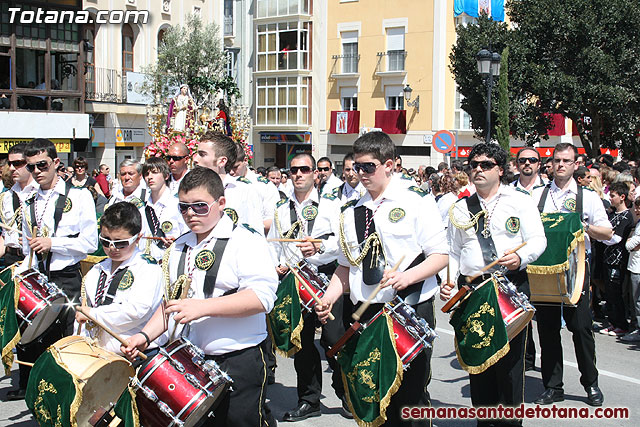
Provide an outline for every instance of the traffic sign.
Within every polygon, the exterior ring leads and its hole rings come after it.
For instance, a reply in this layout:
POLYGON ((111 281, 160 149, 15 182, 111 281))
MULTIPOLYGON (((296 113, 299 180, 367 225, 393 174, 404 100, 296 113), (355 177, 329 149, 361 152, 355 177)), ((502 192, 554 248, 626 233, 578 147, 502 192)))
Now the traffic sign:
POLYGON ((455 139, 454 135, 450 132, 446 130, 439 131, 433 136, 432 145, 435 150, 441 153, 448 153, 455 149, 455 139))

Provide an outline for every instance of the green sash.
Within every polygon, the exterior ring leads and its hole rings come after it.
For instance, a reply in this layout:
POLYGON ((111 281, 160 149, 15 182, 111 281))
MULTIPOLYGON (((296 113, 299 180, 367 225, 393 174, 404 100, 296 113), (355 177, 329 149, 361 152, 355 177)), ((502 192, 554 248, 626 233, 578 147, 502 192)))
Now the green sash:
POLYGON ((455 330, 455 345, 458 360, 462 368, 471 374, 478 374, 483 372, 495 363, 509 351, 509 344, 505 325, 502 317, 497 298, 497 285, 492 280, 477 288, 467 299, 462 302, 457 310, 452 315, 449 322, 455 330))
POLYGON ((11 266, 4 269, 0 274, 0 286, 3 286, 0 290, 0 328, 1 352, 2 362, 4 366, 5 375, 10 375, 11 368, 14 360, 13 349, 20 340, 21 336, 16 315, 16 308, 18 304, 19 294, 19 286, 17 286, 12 278, 15 266, 11 266))
POLYGON ((528 264, 527 269, 527 273, 538 274, 554 274, 561 273, 569 269, 569 263, 568 258, 571 253, 580 242, 584 241, 584 232, 579 213, 542 213, 541 218, 547 239, 547 247, 541 256, 535 261, 528 264))
POLYGON ((384 312, 377 320, 370 324, 359 334, 355 334, 344 346, 337 356, 337 360, 341 367, 343 383, 351 411, 360 426, 379 426, 387 420, 386 411, 392 397, 400 386, 403 376, 402 360, 397 353, 391 318, 384 312))
POLYGON ((123 392, 114 409, 117 416, 123 421, 124 427, 137 427, 140 425, 137 407, 135 399, 136 393, 131 387, 127 387, 123 392))
POLYGON ((300 336, 303 326, 303 321, 300 300, 298 292, 298 282, 293 273, 286 275, 280 283, 276 293, 277 297, 273 309, 268 315, 267 322, 272 339, 276 352, 284 357, 290 357, 301 349, 302 346, 300 336))

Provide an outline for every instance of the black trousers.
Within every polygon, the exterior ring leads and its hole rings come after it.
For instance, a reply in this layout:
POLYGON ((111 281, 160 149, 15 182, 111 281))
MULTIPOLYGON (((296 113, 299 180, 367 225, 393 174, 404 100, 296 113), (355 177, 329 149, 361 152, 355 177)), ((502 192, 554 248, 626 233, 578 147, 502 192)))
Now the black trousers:
MULTIPOLYGON (((386 412, 387 420, 383 425, 391 427, 401 425, 414 427, 431 425, 431 420, 413 420, 409 421, 401 419, 401 411, 404 406, 417 406, 424 407, 431 406, 430 395, 428 391, 428 386, 431 380, 431 365, 432 347, 421 352, 411 363, 404 373, 402 382, 398 390, 392 397, 386 412)), ((413 307, 419 317, 423 318, 433 330, 436 326, 434 311, 434 297, 428 300, 411 307, 413 307)), ((382 308, 383 304, 372 304, 362 315, 360 322, 364 323, 376 315, 382 308)), ((355 311, 359 304, 353 307, 355 311)))
POLYGON ((583 293, 575 307, 565 305, 561 313, 560 305, 537 305, 537 320, 541 351, 543 386, 547 388, 563 390, 563 355, 560 332, 561 328, 561 315, 565 318, 567 328, 572 334, 578 368, 581 374, 580 381, 584 388, 597 385, 598 373, 596 366, 595 343, 592 328, 592 319, 589 306, 589 292, 587 288, 583 293))
MULTIPOLYGON (((35 340, 25 345, 18 344, 16 348, 17 352, 18 360, 33 363, 51 345, 63 337, 73 335, 73 327, 75 316, 75 312, 72 307, 68 307, 62 311, 52 326, 39 337, 35 340)), ((79 266, 71 266, 68 270, 50 272, 49 279, 50 283, 54 283, 65 292, 70 301, 79 302, 82 278, 80 273, 79 266)), ((24 365, 19 365, 19 388, 26 388, 28 381, 31 368, 24 365)))
POLYGON ((606 312, 607 318, 611 324, 616 328, 620 328, 626 331, 629 327, 629 323, 627 320, 625 302, 624 304, 623 289, 624 275, 627 270, 623 270, 616 266, 606 265, 605 268, 606 277, 605 282, 606 312))
POLYGON ((263 350, 264 342, 252 347, 218 356, 206 356, 206 359, 214 360, 233 380, 232 391, 223 396, 214 412, 215 417, 206 419, 202 425, 220 427, 232 426, 236 427, 261 427, 276 426, 277 424, 266 402, 267 369, 266 356, 263 350))

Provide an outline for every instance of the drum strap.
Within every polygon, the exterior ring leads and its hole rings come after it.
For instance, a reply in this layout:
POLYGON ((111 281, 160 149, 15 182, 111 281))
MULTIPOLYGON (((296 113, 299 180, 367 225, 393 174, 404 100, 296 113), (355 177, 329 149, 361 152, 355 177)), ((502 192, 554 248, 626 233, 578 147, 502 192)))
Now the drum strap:
MULTIPOLYGON (((147 221, 149 227, 152 233, 153 237, 166 237, 166 236, 161 226, 158 218, 153 207, 149 205, 145 205, 145 214, 147 221)), ((162 249, 166 249, 168 247, 160 240, 156 240, 155 243, 158 247, 162 249)))
MULTIPOLYGON (((419 303, 420 296, 423 282, 421 281, 410 285, 406 288, 398 292, 398 296, 399 296, 408 304, 414 306, 419 303)), ((422 251, 412 262, 405 271, 416 266, 426 259, 425 255, 422 251)))
MULTIPOLYGON (((582 218, 583 208, 583 190, 582 186, 578 185, 576 200, 576 211, 582 218)), ((541 196, 540 200, 538 204, 538 209, 540 213, 543 213, 545 204, 547 199, 551 183, 548 183, 545 187, 541 196)))
MULTIPOLYGON (((385 265, 385 259, 382 250, 377 251, 377 259, 373 263, 372 258, 376 252, 371 248, 362 261, 363 281, 365 285, 377 286, 382 279, 385 265)), ((373 211, 363 205, 354 208, 354 219, 357 238, 359 244, 362 244, 368 236, 365 236, 367 226, 366 222, 368 216, 373 217, 373 211)), ((376 232, 375 221, 372 217, 369 227, 368 234, 369 236, 376 232)))
MULTIPOLYGON (((481 248, 484 262, 487 265, 498 259, 496 247, 490 234, 486 239, 482 233, 485 223, 485 215, 479 215, 476 228, 476 235, 481 248)), ((467 198, 467 205, 469 212, 473 217, 481 211, 480 201, 477 193, 475 193, 467 198)))
POLYGON ((13 207, 14 211, 18 211, 18 210, 20 207, 20 200, 18 195, 17 192, 13 191, 12 190, 13 207))

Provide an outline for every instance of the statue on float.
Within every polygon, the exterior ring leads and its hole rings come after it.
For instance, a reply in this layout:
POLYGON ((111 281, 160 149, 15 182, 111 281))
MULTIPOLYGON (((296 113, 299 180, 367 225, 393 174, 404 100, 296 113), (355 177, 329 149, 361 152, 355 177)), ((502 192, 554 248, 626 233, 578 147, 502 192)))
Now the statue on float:
POLYGON ((191 133, 194 129, 196 124, 196 117, 197 107, 187 84, 182 84, 176 94, 171 100, 167 117, 167 128, 179 132, 191 133))

